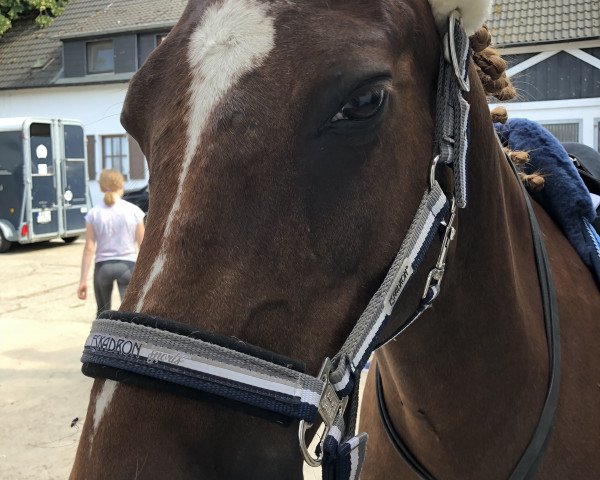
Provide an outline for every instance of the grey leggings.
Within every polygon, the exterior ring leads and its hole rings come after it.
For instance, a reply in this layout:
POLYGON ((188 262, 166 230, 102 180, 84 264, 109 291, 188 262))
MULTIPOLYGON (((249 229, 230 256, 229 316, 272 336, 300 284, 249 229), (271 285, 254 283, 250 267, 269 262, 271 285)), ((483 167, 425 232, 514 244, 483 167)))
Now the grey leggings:
POLYGON ((107 260, 107 261, 96 262, 94 272, 94 289, 97 305, 97 312, 98 316, 102 312, 111 309, 111 298, 114 281, 117 281, 120 297, 122 301, 126 289, 131 279, 132 272, 135 265, 135 262, 120 260, 107 260))

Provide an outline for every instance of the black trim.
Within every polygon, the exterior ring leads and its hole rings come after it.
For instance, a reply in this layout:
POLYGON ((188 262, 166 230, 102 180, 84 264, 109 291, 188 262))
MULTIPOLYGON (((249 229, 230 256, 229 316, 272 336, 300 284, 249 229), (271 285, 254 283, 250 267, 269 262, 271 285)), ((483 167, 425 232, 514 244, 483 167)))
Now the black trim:
POLYGON ((274 422, 283 426, 288 426, 294 421, 289 416, 269 411, 217 395, 212 394, 158 379, 134 373, 121 369, 85 362, 82 366, 82 373, 88 377, 108 379, 145 389, 165 392, 170 394, 217 405, 262 419, 274 422))

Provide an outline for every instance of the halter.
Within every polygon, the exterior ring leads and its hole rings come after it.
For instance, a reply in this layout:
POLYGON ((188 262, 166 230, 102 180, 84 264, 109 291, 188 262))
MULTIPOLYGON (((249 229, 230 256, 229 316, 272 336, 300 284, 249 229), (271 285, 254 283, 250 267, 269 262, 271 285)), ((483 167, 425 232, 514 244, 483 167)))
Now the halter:
POLYGON ((367 433, 355 433, 358 406, 360 373, 374 350, 390 341, 411 325, 437 298, 445 271, 446 257, 455 232, 453 224, 458 209, 467 205, 466 170, 469 106, 462 94, 469 90, 468 76, 469 42, 458 13, 454 11, 449 20, 449 30, 444 40, 444 52, 441 56, 437 98, 435 157, 432 162, 429 183, 405 239, 382 284, 370 301, 337 355, 326 359, 317 378, 303 373, 301 365, 274 353, 247 344, 236 339, 193 329, 184 325, 145 315, 121 312, 104 312, 94 321, 82 355, 83 374, 140 385, 153 386, 186 395, 204 392, 267 414, 279 422, 299 420, 299 444, 305 460, 311 466, 322 466, 324 480, 357 479, 364 459, 367 433), (436 265, 429 273, 422 298, 414 313, 387 339, 380 338, 398 300, 425 257, 437 232, 444 237, 436 265), (449 197, 436 181, 436 170, 439 163, 453 167, 455 190, 449 197), (325 432, 315 455, 307 450, 305 432, 318 421, 324 424, 325 432))
MULTIPOLYGON (((549 360, 549 372, 548 387, 544 403, 536 429, 533 433, 528 445, 514 468, 508 480, 529 480, 535 477, 536 471, 545 449, 552 429, 559 398, 560 368, 560 350, 558 310, 552 277, 548 265, 547 255, 540 229, 528 193, 518 177, 518 172, 509 157, 505 155, 507 161, 516 177, 524 196, 527 207, 533 241, 536 264, 541 293, 549 360)), ((376 395, 379 414, 388 437, 396 450, 421 480, 436 480, 434 476, 422 465, 396 431, 390 418, 384 398, 384 392, 380 373, 377 367, 376 372, 376 395)))

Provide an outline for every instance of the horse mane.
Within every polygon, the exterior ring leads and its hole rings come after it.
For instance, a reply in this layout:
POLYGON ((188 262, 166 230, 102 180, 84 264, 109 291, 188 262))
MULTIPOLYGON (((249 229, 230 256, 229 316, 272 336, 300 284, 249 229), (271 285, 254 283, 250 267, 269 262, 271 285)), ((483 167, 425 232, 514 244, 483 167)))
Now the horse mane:
POLYGON ((508 65, 497 50, 491 46, 492 38, 487 25, 482 25, 470 38, 471 46, 474 52, 473 58, 478 76, 487 94, 501 101, 507 101, 516 98, 516 91, 506 73, 508 65))
MULTIPOLYGON (((514 99, 517 95, 516 90, 506 72, 508 64, 492 45, 492 38, 487 25, 482 25, 470 38, 470 43, 473 50, 473 58, 477 74, 484 88, 486 94, 500 101, 506 101, 514 99)), ((542 189, 545 183, 544 176, 538 172, 528 174, 519 170, 519 177, 526 187, 535 190, 542 189)), ((528 152, 511 150, 506 147, 503 149, 518 169, 530 160, 528 152)), ((491 111, 491 118, 494 123, 505 123, 508 119, 508 114, 506 108, 502 106, 498 106, 491 111)))

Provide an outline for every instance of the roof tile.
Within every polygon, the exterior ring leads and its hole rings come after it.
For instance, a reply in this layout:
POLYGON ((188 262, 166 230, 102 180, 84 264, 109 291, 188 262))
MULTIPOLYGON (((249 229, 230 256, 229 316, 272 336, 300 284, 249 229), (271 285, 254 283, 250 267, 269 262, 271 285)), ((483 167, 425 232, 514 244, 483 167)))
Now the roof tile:
POLYGON ((519 45, 525 44, 600 38, 600 0, 542 0, 530 1, 508 0, 495 0, 491 18, 488 23, 496 44, 500 46, 519 45), (524 33, 521 25, 529 26, 524 33), (515 21, 505 21, 514 17, 515 21))
POLYGON ((53 24, 45 29, 39 29, 32 20, 24 20, 16 21, 11 29, 0 40, 0 89, 49 86, 59 74, 62 67, 62 47, 61 38, 74 35, 91 36, 117 30, 140 30, 157 26, 174 25, 185 8, 186 0, 171 0, 167 2, 163 0, 70 0, 61 16, 57 17, 53 24))

